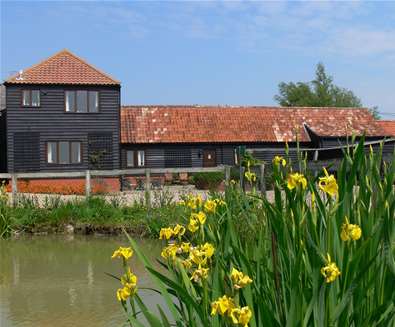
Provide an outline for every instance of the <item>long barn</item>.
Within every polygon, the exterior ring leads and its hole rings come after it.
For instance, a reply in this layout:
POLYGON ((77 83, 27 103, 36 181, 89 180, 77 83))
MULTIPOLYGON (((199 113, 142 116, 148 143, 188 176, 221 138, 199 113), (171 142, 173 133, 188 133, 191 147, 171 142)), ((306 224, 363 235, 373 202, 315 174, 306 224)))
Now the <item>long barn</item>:
MULTIPOLYGON (((314 159, 314 151, 318 151, 326 161, 331 155, 338 157, 338 150, 351 142, 352 135, 358 138, 364 134, 366 142, 377 142, 391 136, 371 114, 366 108, 325 108, 297 107, 287 108, 283 107, 245 106, 123 106, 121 110, 121 167, 126 168, 143 166, 151 168, 190 167, 210 167, 220 165, 235 165, 239 163, 238 150, 241 146, 254 154, 257 158, 269 163, 275 155, 283 155, 287 144, 289 148, 289 155, 296 160, 298 144, 301 150, 310 154, 310 159, 314 159)), ((393 152, 394 142, 386 143, 385 151, 389 153, 393 152)))

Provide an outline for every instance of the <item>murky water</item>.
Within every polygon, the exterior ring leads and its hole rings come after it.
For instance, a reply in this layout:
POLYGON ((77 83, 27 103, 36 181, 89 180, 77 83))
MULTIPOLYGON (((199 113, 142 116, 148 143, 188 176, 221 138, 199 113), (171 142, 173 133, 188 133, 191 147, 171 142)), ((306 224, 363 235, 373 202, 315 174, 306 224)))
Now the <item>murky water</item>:
MULTIPOLYGON (((119 286, 119 282, 105 274, 107 272, 118 276, 122 273, 120 260, 111 260, 111 255, 114 249, 121 245, 126 246, 127 242, 124 238, 114 237, 74 236, 38 236, 14 240, 0 240, 0 327, 65 327, 73 326, 94 327, 123 326, 125 321, 125 315, 115 295, 116 290, 119 286)), ((132 263, 134 273, 139 276, 139 287, 152 286, 151 281, 142 266, 134 256, 132 263)), ((147 256, 152 258, 157 257, 160 252, 160 244, 156 241, 144 241, 139 242, 147 256)), ((147 303, 156 303, 161 301, 155 293, 141 290, 139 293, 147 303)))

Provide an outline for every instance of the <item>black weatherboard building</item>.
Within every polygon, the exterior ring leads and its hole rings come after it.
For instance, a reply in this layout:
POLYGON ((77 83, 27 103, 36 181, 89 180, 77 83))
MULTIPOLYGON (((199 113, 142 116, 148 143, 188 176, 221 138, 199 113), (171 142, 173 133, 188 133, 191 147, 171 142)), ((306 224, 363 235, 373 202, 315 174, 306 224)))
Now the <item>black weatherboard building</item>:
POLYGON ((3 135, 6 140, 6 146, 7 156, 6 165, 9 172, 35 171, 56 171, 81 170, 90 168, 103 169, 114 169, 119 168, 119 141, 120 83, 87 63, 67 50, 64 50, 32 67, 18 73, 5 81, 5 108, 2 112, 2 116, 6 117, 5 128, 3 135))
MULTIPOLYGON (((0 171, 16 172, 43 171, 74 171, 90 169, 203 167, 239 164, 237 148, 243 146, 261 160, 268 162, 277 154, 283 154, 285 146, 289 146, 291 156, 296 156, 296 143, 309 154, 311 159, 317 159, 316 149, 322 150, 320 156, 327 161, 335 152, 337 157, 342 152, 338 149, 347 143, 351 135, 365 135, 368 142, 379 141, 390 135, 373 117, 366 108, 296 108, 249 106, 120 106, 120 83, 67 50, 63 51, 7 79, 1 88, 0 127, 0 171)), ((394 144, 393 139, 385 144, 385 153, 393 154, 394 144)))

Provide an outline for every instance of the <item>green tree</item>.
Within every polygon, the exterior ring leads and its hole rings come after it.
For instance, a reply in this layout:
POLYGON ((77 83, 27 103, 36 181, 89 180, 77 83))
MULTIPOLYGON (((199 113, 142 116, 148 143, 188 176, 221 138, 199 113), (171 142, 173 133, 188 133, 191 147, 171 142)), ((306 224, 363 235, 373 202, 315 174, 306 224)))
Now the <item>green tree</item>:
MULTIPOLYGON (((279 85, 279 94, 275 95, 274 99, 282 106, 292 107, 293 106, 320 107, 362 107, 362 102, 352 91, 335 85, 332 77, 326 73, 324 65, 319 62, 316 68, 315 79, 310 82, 292 82, 286 83, 282 81, 279 85)), ((376 107, 370 109, 371 113, 377 118, 379 117, 376 107)))

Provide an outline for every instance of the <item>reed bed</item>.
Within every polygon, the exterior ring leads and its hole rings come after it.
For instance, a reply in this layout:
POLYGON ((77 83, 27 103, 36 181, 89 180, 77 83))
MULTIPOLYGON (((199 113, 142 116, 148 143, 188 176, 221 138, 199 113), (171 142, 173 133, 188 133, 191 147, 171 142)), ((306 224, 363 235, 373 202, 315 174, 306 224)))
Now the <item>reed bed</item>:
POLYGON ((130 247, 116 250, 113 256, 116 261, 118 257, 126 272, 119 278, 119 288, 116 295, 126 314, 127 323, 131 326, 249 326, 253 327, 262 326, 395 326, 395 195, 394 190, 395 164, 383 163, 381 153, 366 153, 362 140, 358 146, 345 152, 345 156, 335 176, 328 166, 318 174, 309 173, 302 159, 299 171, 295 170, 287 158, 275 157, 273 175, 274 201, 269 201, 254 190, 255 176, 248 170, 253 192, 244 194, 237 185, 228 185, 224 195, 214 195, 206 200, 196 197, 188 197, 178 205, 184 209, 177 223, 162 229, 158 236, 163 243, 163 250, 159 261, 166 272, 158 272, 130 236, 130 247), (135 254, 144 264, 156 285, 155 289, 148 290, 139 284, 128 259, 135 254), (139 292, 159 292, 167 305, 148 306, 141 299, 139 292))

